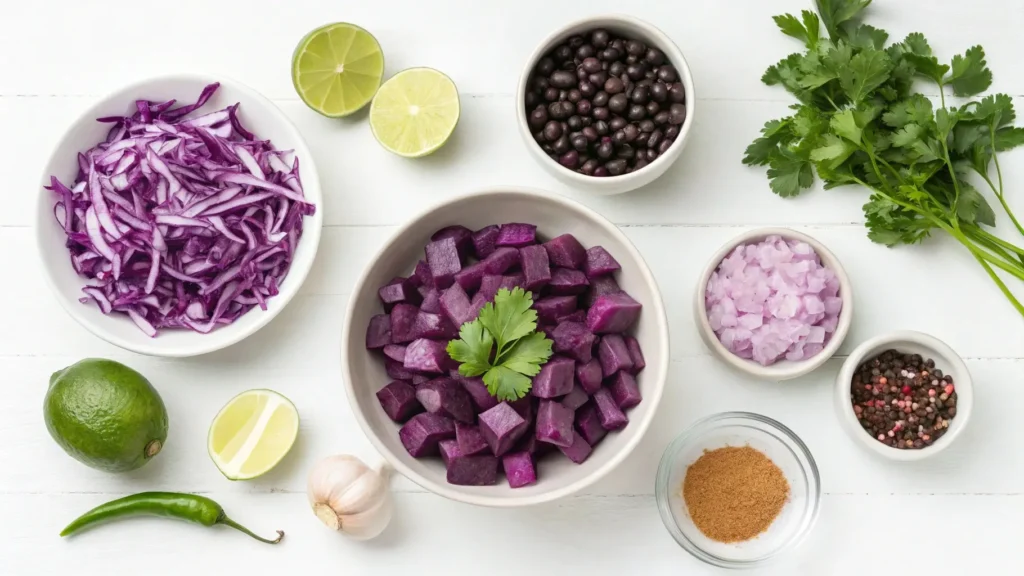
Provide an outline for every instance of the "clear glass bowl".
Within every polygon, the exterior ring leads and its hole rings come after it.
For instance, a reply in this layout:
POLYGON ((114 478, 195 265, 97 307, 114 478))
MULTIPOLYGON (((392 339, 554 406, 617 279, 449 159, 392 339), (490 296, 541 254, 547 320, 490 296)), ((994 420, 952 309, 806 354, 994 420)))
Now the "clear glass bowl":
POLYGON ((814 460, 805 444, 790 430, 775 420, 757 414, 741 412, 726 412, 702 419, 678 436, 667 448, 661 460, 656 480, 656 494, 660 515, 667 529, 680 546, 702 561, 723 568, 752 568, 766 563, 801 543, 815 523, 820 505, 820 476, 814 460), (691 520, 682 496, 682 486, 687 468, 706 451, 728 446, 748 446, 763 452, 782 470, 790 485, 789 501, 767 531, 755 538, 744 542, 727 544, 714 541, 704 536, 691 520))

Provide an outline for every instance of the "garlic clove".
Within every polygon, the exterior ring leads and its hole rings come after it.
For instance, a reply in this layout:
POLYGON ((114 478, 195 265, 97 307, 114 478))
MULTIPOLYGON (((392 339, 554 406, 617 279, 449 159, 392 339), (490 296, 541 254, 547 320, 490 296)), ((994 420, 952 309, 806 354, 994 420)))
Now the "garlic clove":
POLYGON ((357 458, 349 455, 336 455, 325 458, 315 465, 308 476, 307 495, 311 506, 318 519, 329 528, 340 531, 357 540, 364 540, 376 537, 386 528, 392 516, 393 506, 386 469, 374 470, 357 458))

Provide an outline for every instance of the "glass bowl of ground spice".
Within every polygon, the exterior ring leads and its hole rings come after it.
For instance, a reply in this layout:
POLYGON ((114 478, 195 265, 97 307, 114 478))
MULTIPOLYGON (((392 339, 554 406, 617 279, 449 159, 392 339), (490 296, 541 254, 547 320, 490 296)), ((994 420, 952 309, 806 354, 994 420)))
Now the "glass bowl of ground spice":
POLYGON ((897 461, 916 461, 936 455, 952 444, 967 425, 973 408, 973 383, 966 364, 950 346, 929 335, 912 331, 898 331, 870 338, 853 350, 842 366, 836 380, 835 402, 840 422, 854 440, 875 454, 897 461))
POLYGON ((763 565, 802 542, 815 523, 820 505, 820 477, 815 461, 805 444, 792 431, 773 419, 753 413, 727 412, 708 417, 695 423, 668 446, 661 460, 656 481, 656 496, 661 517, 667 529, 680 546, 702 561, 723 568, 750 568, 763 565))

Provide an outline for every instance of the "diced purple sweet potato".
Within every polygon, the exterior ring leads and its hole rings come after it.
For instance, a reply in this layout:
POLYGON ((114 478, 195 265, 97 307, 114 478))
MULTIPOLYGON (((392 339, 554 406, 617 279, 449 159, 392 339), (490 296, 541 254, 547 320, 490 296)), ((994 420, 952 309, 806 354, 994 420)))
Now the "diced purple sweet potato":
POLYGON ((586 320, 586 310, 579 309, 567 315, 562 316, 557 319, 557 323, 560 324, 564 322, 575 322, 585 324, 586 320))
POLYGON ((431 380, 431 377, 425 374, 413 373, 411 381, 414 387, 419 386, 428 382, 431 380))
POLYGON ((614 272, 621 269, 620 265, 602 246, 594 246, 586 250, 586 256, 583 269, 588 278, 592 279, 601 276, 609 275, 614 272))
POLYGON ((593 395, 601 386, 603 375, 600 363, 597 358, 595 358, 585 363, 576 363, 575 371, 576 380, 586 393, 593 395))
POLYGON ((595 446, 606 436, 607 431, 601 423, 600 416, 594 402, 589 402, 576 411, 575 416, 575 427, 578 434, 591 446, 595 446))
POLYGON ((488 301, 492 301, 503 280, 503 276, 499 274, 494 275, 486 275, 482 277, 480 286, 476 296, 481 296, 488 301))
POLYGON ((444 377, 432 380, 416 388, 415 397, 427 412, 434 413, 449 417, 461 422, 474 423, 476 416, 470 396, 460 384, 451 378, 444 377))
POLYGON ((416 373, 403 367, 405 362, 397 362, 389 359, 385 359, 385 370, 388 377, 394 380, 399 380, 408 382, 412 382, 416 373))
POLYGON ((592 358, 593 345, 596 337, 583 323, 564 321, 556 326, 551 335, 553 342, 553 350, 558 353, 564 354, 582 363, 589 362, 592 358))
POLYGON ((635 323, 640 314, 642 305, 624 292, 606 294, 598 297, 593 306, 588 310, 587 323, 588 328, 596 334, 619 333, 626 331, 635 323))
POLYGON ((555 398, 567 394, 573 389, 575 361, 568 357, 555 355, 541 367, 540 372, 534 377, 531 391, 532 395, 541 398, 555 398))
POLYGON ((549 293, 553 295, 578 295, 584 293, 589 286, 589 281, 583 272, 566 268, 555 268, 551 274, 551 279, 547 286, 549 293))
POLYGON ((398 345, 390 344, 383 347, 384 355, 393 360, 404 364, 404 361, 407 347, 403 345, 398 345))
POLYGON ((414 416, 400 428, 399 435, 401 442, 411 456, 418 458, 438 453, 438 444, 443 440, 455 438, 455 427, 452 420, 440 415, 424 412, 414 416))
POLYGON ((476 257, 481 260, 487 257, 496 250, 496 243, 499 233, 499 227, 496 225, 490 225, 474 232, 472 238, 475 250, 476 257))
POLYGON ((633 366, 630 372, 635 375, 642 371, 646 365, 645 359, 641 348, 637 339, 631 336, 626 336, 625 340, 631 359, 633 362, 633 366))
POLYGON ((532 484, 536 482, 537 478, 532 456, 529 452, 521 451, 506 454, 502 458, 502 464, 508 483, 511 488, 517 488, 532 484))
POLYGON ((460 225, 454 225, 440 229, 431 236, 431 241, 440 241, 450 237, 454 240, 460 259, 464 260, 473 253, 474 248, 472 231, 465 227, 460 225))
POLYGON ((414 305, 419 305, 423 298, 414 283, 408 278, 400 277, 396 277, 382 287, 378 291, 378 295, 383 305, 385 311, 389 312, 395 304, 404 303, 414 305))
POLYGON ((425 260, 420 260, 415 267, 413 276, 420 287, 424 287, 433 288, 433 278, 431 274, 430 269, 425 260))
POLYGON ((595 278, 590 280, 590 287, 580 298, 580 306, 589 309, 600 295, 616 293, 622 291, 613 276, 608 275, 595 278))
POLYGON ((559 447, 559 450, 574 463, 579 464, 583 463, 589 456, 592 452, 592 448, 590 444, 579 435, 574 433, 572 443, 567 447, 559 447))
POLYGON ((619 407, 608 388, 601 387, 592 397, 598 412, 602 426, 607 430, 614 430, 624 427, 628 422, 628 418, 619 407))
POLYGON ((427 373, 437 373, 442 374, 446 372, 450 359, 446 350, 446 342, 424 338, 420 338, 410 343, 407 349, 403 365, 406 370, 427 373))
POLYGON ((511 402, 508 404, 521 416, 529 423, 533 423, 535 416, 535 410, 537 402, 537 398, 527 395, 519 399, 511 402))
POLYGON ((470 396, 477 413, 483 412, 497 405, 497 399, 489 393, 481 377, 465 377, 459 376, 457 379, 463 386, 470 396))
POLYGON ((423 295, 423 299, 419 309, 423 312, 437 314, 441 314, 440 301, 440 292, 433 288, 429 288, 423 295))
POLYGON ((586 263, 587 252, 578 240, 572 234, 563 234, 543 244, 548 253, 553 264, 560 267, 578 270, 586 263))
POLYGON ((501 226, 496 241, 496 247, 508 246, 518 248, 530 245, 535 244, 536 240, 536 226, 531 224, 521 223, 508 223, 501 226))
POLYGON ((574 411, 584 404, 589 400, 589 396, 585 390, 580 385, 576 384, 570 392, 561 399, 561 403, 568 408, 574 411))
POLYGON ((424 338, 450 340, 458 337, 458 330, 452 322, 446 317, 439 314, 434 314, 420 311, 415 318, 411 331, 411 336, 415 339, 424 338))
POLYGON ((400 423, 404 422, 416 414, 423 411, 422 405, 416 400, 414 387, 405 382, 395 380, 376 392, 376 396, 386 414, 394 421, 400 423))
POLYGON ((491 455, 461 455, 450 460, 447 465, 447 482, 454 485, 475 486, 486 486, 497 483, 498 458, 491 455))
POLYGON ((520 260, 519 250, 511 247, 500 247, 483 260, 485 274, 490 275, 499 275, 504 273, 514 266, 519 264, 520 260))
POLYGON ((439 442, 438 447, 441 458, 445 465, 447 467, 452 460, 463 455, 456 439, 446 439, 439 442))
POLYGON ((509 451, 519 438, 527 431, 529 424, 518 412, 507 403, 503 402, 479 415, 479 426, 480 430, 495 456, 500 456, 509 451))
POLYGON ((368 324, 365 343, 367 349, 381 349, 392 342, 391 317, 386 314, 379 314, 372 317, 368 324))
POLYGON ((460 422, 456 422, 456 439, 458 443, 461 454, 466 455, 474 455, 488 451, 489 447, 485 439, 477 426, 460 422))
POLYGON ((613 398, 616 402, 620 409, 625 410, 633 407, 639 404, 642 399, 638 385, 633 375, 624 370, 619 372, 614 376, 609 385, 609 389, 613 398))
POLYGON ((571 296, 551 296, 539 299, 534 301, 533 307, 537 312, 539 322, 552 324, 556 322, 558 318, 570 314, 576 310, 577 304, 577 297, 571 296))
POLYGON ((520 249, 520 259, 524 277, 524 289, 535 293, 546 285, 551 279, 551 272, 547 252, 542 246, 536 245, 526 246, 520 249))
POLYGON ((473 313, 474 318, 478 316, 479 313, 488 302, 481 292, 477 292, 473 297, 471 301, 471 306, 473 313))
POLYGON ((553 339, 554 330, 557 328, 557 325, 545 324, 541 324, 537 326, 537 331, 544 334, 549 339, 553 339))
POLYGON ((390 313, 391 339, 391 343, 400 344, 408 343, 415 339, 413 335, 413 328, 420 310, 416 307, 408 304, 396 304, 392 309, 390 313))
POLYGON ((485 264, 482 262, 477 262, 465 267, 454 276, 455 283, 462 287, 465 292, 470 293, 479 289, 481 281, 485 273, 485 264))
POLYGON ((538 408, 535 426, 535 436, 538 440, 562 447, 567 447, 571 445, 572 441, 574 412, 559 402, 548 400, 542 400, 538 408))
POLYGON ((633 366, 633 362, 625 342, 622 336, 618 334, 608 334, 601 339, 598 348, 598 357, 601 364, 603 376, 606 378, 621 370, 630 370, 633 366))
POLYGON ((451 237, 428 243, 425 248, 427 266, 429 266, 434 286, 439 289, 444 289, 451 285, 454 280, 454 275, 462 269, 461 262, 455 240, 451 237))
POLYGON ((476 317, 470 300, 464 289, 457 282, 444 291, 440 298, 441 309, 454 326, 460 327, 465 323, 471 321, 476 317))

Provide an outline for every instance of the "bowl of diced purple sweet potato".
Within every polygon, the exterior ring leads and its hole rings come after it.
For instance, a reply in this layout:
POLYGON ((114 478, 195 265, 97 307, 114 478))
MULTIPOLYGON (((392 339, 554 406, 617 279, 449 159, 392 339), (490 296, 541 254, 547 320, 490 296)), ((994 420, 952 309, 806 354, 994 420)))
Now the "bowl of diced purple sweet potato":
POLYGON ((474 193, 431 208, 397 231, 372 260, 354 288, 343 330, 342 365, 347 395, 357 420, 374 446, 395 470, 434 493, 472 504, 503 507, 528 505, 554 500, 588 486, 615 468, 640 442, 661 399, 670 357, 667 321, 658 286, 640 254, 618 228, 593 211, 573 201, 543 192, 512 187, 474 193), (526 350, 508 366, 527 375, 500 380, 491 372, 471 376, 453 344, 479 341, 485 326, 496 334, 494 351, 488 339, 481 363, 494 367, 509 357, 502 347, 500 330, 492 331, 499 320, 530 333, 530 348, 510 345, 509 350, 526 350), (502 382, 518 383, 518 393, 507 394, 502 382), (528 360, 535 363, 532 371, 521 367, 528 360))

